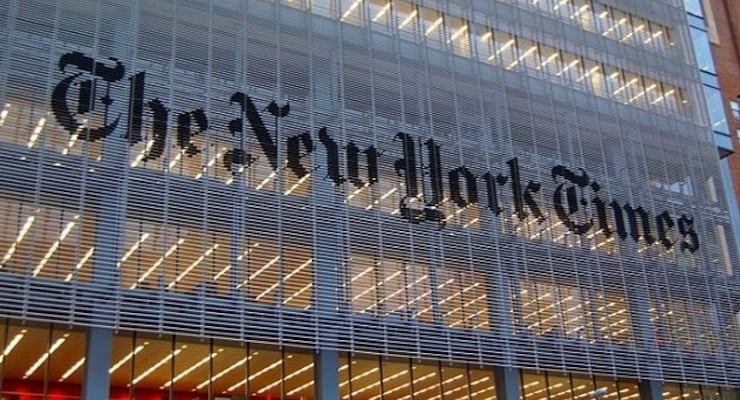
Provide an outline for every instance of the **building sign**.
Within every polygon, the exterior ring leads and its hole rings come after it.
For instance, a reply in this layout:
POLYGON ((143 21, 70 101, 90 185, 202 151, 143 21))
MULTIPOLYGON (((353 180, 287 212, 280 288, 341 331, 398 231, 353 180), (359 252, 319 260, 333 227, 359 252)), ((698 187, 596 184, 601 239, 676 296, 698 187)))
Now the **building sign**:
MULTIPOLYGON (((399 207, 401 217, 412 223, 435 223, 443 229, 446 217, 440 207, 447 195, 458 209, 478 207, 499 217, 509 207, 521 222, 531 217, 541 223, 547 219, 536 199, 543 194, 551 197, 555 215, 568 230, 578 235, 600 232, 606 237, 637 242, 641 239, 648 245, 694 253, 700 246, 692 217, 686 215, 674 216, 666 210, 654 216, 641 206, 610 199, 603 193, 601 185, 583 169, 557 165, 549 169, 554 188, 546 193, 542 183, 521 178, 519 159, 514 156, 497 170, 477 175, 463 165, 451 166, 442 165, 442 148, 433 138, 423 141, 405 132, 397 132, 393 140, 401 147, 402 158, 390 160, 395 171, 405 184, 399 207)), ((124 137, 132 145, 143 140, 143 116, 146 111, 152 118, 152 141, 142 161, 156 160, 163 155, 167 138, 171 110, 157 98, 145 100, 146 72, 138 72, 129 78, 129 99, 115 99, 110 96, 112 84, 124 80, 126 70, 120 61, 100 62, 78 52, 61 55, 58 68, 67 75, 58 83, 52 93, 51 106, 57 122, 72 135, 83 126, 78 117, 102 105, 106 116, 112 103, 124 101, 129 111, 127 130, 124 137), (72 87, 76 88, 77 98, 72 98, 72 87)), ((361 188, 378 183, 382 150, 372 146, 361 148, 353 142, 338 143, 326 127, 321 127, 316 136, 306 132, 286 138, 283 146, 286 150, 287 167, 300 179, 311 173, 302 160, 323 145, 326 155, 325 164, 320 166, 335 185, 349 183, 361 188)), ((260 111, 250 95, 238 92, 231 95, 230 102, 240 109, 240 116, 231 120, 226 128, 233 136, 253 135, 273 170, 279 170, 277 133, 269 131, 262 117, 290 118, 290 105, 273 102, 260 111)), ((186 156, 194 156, 202 151, 192 143, 192 138, 203 133, 212 126, 203 108, 178 114, 171 119, 176 121, 176 142, 186 156)), ((251 166, 256 158, 239 144, 224 155, 224 166, 235 173, 239 169, 251 166)), ((105 118, 101 126, 88 128, 84 141, 104 140, 118 128, 122 115, 105 118)))

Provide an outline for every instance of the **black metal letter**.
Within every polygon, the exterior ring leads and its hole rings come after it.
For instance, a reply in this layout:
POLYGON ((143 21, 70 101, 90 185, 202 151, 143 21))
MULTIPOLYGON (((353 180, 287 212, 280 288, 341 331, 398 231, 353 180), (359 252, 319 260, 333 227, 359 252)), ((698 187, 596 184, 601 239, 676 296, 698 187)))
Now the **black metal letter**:
POLYGON ((189 113, 182 113, 178 115, 177 140, 179 147, 184 150, 188 157, 191 157, 201 152, 192 142, 192 137, 204 132, 209 127, 207 118, 203 109, 198 109, 189 113), (193 119, 198 128, 195 132, 191 128, 191 122, 193 119))
POLYGON ((482 176, 486 183, 487 195, 488 199, 487 206, 494 214, 494 215, 499 216, 504 209, 500 206, 501 202, 499 199, 499 196, 497 186, 503 186, 507 183, 508 177, 499 174, 495 177, 489 172, 488 172, 482 176))
POLYGON ((327 169, 328 177, 333 181, 335 185, 339 185, 346 181, 340 172, 339 157, 339 150, 336 142, 328 133, 326 127, 319 129, 319 139, 326 149, 327 155, 327 169))
MULTIPOLYGON (((251 98, 243 93, 237 92, 231 96, 231 102, 235 102, 240 104, 242 108, 242 112, 246 113, 247 119, 251 127, 257 138, 262 150, 267 157, 272 169, 277 172, 279 168, 277 158, 277 137, 274 141, 269 133, 251 98)), ((276 121, 278 117, 287 115, 287 111, 280 111, 278 108, 276 116, 276 121)), ((235 119, 229 126, 233 128, 236 121, 235 119)))
POLYGON ((130 145, 134 145, 142 140, 143 115, 144 109, 144 104, 145 72, 139 72, 130 78, 131 82, 129 104, 129 121, 127 134, 123 137, 128 140, 130 145))
POLYGON ((658 235, 658 239, 663 246, 667 249, 671 249, 676 241, 670 239, 667 234, 669 229, 672 229, 674 225, 674 222, 670 215, 667 211, 665 211, 657 216, 656 217, 656 222, 658 235))
POLYGON ((451 197, 454 202, 461 208, 465 208, 470 205, 478 203, 477 180, 475 176, 466 167, 462 166, 449 172, 449 181, 451 197), (461 184, 460 180, 461 176, 465 178, 466 189, 467 193, 467 199, 463 198, 461 191, 461 184))
POLYGON ((153 160, 158 158, 163 154, 166 142, 168 126, 168 122, 167 122, 169 111, 157 97, 148 103, 153 113, 152 140, 154 141, 142 160, 147 161, 153 160))
POLYGON ((700 246, 698 236, 694 229, 694 218, 684 215, 682 215, 678 220, 678 224, 679 232, 683 237, 681 245, 681 250, 683 251, 687 250, 692 254, 698 250, 700 246))
POLYGON ((310 173, 301 163, 301 158, 313 152, 314 150, 314 146, 309 132, 304 132, 301 134, 287 138, 287 166, 295 173, 298 178, 302 178, 310 173), (301 143, 307 152, 301 153, 300 149, 301 143))
POLYGON ((367 182, 363 181, 359 176, 359 155, 360 151, 354 142, 350 141, 346 147, 347 168, 348 178, 355 186, 359 188, 363 187, 367 184, 371 185, 377 182, 379 174, 377 160, 379 155, 374 146, 371 146, 361 152, 366 155, 367 169, 367 182))
MULTIPOLYGON (((116 64, 112 67, 107 66, 101 62, 97 62, 92 58, 78 52, 71 52, 61 56, 59 62, 59 68, 63 73, 68 65, 73 65, 78 69, 89 73, 93 76, 101 79, 107 83, 105 94, 99 99, 104 106, 104 126, 88 129, 85 135, 79 135, 82 139, 92 142, 106 137, 116 129, 120 118, 120 114, 113 122, 107 123, 107 116, 108 110, 113 101, 110 97, 110 84, 123 78, 125 71, 123 64, 113 57, 109 59, 116 64)), ((72 75, 59 82, 52 92, 51 105, 52 111, 59 124, 72 135, 77 134, 81 126, 77 119, 77 116, 94 110, 96 92, 95 88, 96 79, 87 80, 80 83, 77 112, 72 112, 68 104, 69 91, 74 81, 84 74, 80 72, 72 75)))
POLYGON ((555 211, 558 217, 567 228, 576 234, 580 235, 589 231, 593 225, 593 219, 589 218, 586 223, 578 223, 572 220, 570 216, 579 212, 579 203, 584 206, 589 203, 583 197, 583 189, 589 185, 590 179, 588 175, 583 169, 578 169, 582 172, 579 176, 564 166, 557 166, 551 169, 551 173, 553 180, 557 182, 557 176, 564 178, 566 182, 559 184, 554 192, 553 199, 555 211), (567 212, 563 203, 563 196, 567 202, 567 212), (569 185, 564 191, 564 188, 569 182, 576 185, 569 185), (582 194, 579 200, 579 190, 582 194))
POLYGON ((444 197, 444 193, 442 177, 441 155, 439 144, 438 146, 432 138, 423 143, 427 146, 429 161, 428 167, 431 187, 431 199, 426 200, 426 204, 432 206, 438 206, 441 204, 444 197))

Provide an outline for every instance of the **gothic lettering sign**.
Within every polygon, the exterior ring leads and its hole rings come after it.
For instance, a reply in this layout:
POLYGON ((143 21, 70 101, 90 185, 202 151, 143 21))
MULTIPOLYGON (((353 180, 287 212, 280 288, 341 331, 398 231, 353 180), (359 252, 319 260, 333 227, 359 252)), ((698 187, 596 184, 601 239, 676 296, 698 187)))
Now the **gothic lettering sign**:
MULTIPOLYGON (((447 197, 459 209, 476 206, 499 217, 509 207, 520 221, 532 218, 541 223, 547 218, 537 200, 540 195, 550 195, 556 218, 571 232, 578 235, 600 232, 608 239, 642 241, 649 246, 661 246, 668 250, 675 247, 684 252, 694 253, 701 247, 692 216, 673 216, 667 210, 653 216, 642 206, 607 198, 602 191, 602 186, 583 169, 557 165, 549 170, 554 190, 544 194, 543 182, 522 179, 519 159, 515 157, 507 161, 500 171, 490 171, 477 175, 464 165, 444 166, 441 161, 442 147, 433 139, 422 140, 404 132, 397 132, 394 139, 400 148, 401 158, 388 161, 404 184, 404 193, 399 203, 400 216, 411 223, 418 224, 432 222, 443 228, 446 217, 440 207, 447 197)), ((90 128, 83 139, 89 141, 105 140, 118 128, 123 115, 107 115, 113 102, 123 101, 129 111, 127 129, 123 137, 132 145, 142 141, 144 112, 151 117, 151 143, 144 157, 144 161, 157 159, 163 155, 167 138, 171 110, 158 98, 145 100, 146 72, 138 72, 129 78, 129 99, 111 98, 111 84, 124 80, 125 68, 116 58, 101 62, 78 52, 63 54, 59 61, 59 68, 66 75, 53 90, 51 102, 52 111, 58 123, 71 134, 77 133, 81 125, 78 117, 102 106, 106 117, 102 125, 90 128), (76 85, 77 98, 73 98, 71 88, 76 85)), ((327 155, 323 167, 327 177, 337 186, 348 183, 360 188, 378 183, 382 151, 372 146, 363 149, 354 142, 338 143, 325 126, 314 135, 306 131, 285 138, 286 168, 301 179, 311 172, 301 159, 317 150, 322 145, 327 155)), ((269 130, 263 118, 286 118, 290 116, 290 105, 271 102, 261 109, 248 94, 236 92, 229 99, 240 116, 231 120, 225 128, 236 137, 253 136, 274 172, 279 170, 277 134, 269 130)), ((211 125, 203 108, 173 114, 177 144, 187 157, 202 152, 192 142, 192 138, 205 132, 211 125)), ((246 151, 242 140, 223 157, 224 166, 231 171, 249 167, 257 159, 246 151)))

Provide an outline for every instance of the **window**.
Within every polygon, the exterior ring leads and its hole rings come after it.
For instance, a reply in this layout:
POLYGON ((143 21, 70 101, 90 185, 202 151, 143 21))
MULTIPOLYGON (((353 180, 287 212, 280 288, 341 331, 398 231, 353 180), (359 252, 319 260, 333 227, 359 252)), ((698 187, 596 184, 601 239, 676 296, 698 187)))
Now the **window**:
POLYGON ((684 0, 685 7, 687 12, 700 16, 702 16, 702 8, 701 1, 697 0, 684 0))
MULTIPOLYGON (((729 135, 729 129, 725 115, 724 107, 719 104, 723 103, 722 95, 719 89, 706 86, 704 86, 704 90, 711 123, 712 123, 712 129, 716 132, 724 133, 725 135, 729 135)), ((740 119, 740 113, 736 116, 740 119)), ((734 109, 732 114, 735 115, 734 109)))
POLYGON ((738 119, 740 119, 740 102, 736 101, 730 101, 731 110, 732 112, 733 118, 738 119))
POLYGON ((694 45, 694 49, 699 69, 702 71, 712 73, 717 73, 713 61, 713 60, 707 32, 693 27, 691 27, 690 31, 692 39, 694 45))

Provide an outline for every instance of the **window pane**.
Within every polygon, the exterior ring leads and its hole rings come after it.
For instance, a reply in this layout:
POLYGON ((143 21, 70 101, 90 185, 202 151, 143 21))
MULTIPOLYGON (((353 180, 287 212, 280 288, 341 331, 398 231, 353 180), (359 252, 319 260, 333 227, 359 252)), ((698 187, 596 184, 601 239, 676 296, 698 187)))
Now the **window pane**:
POLYGON ((693 14, 701 16, 703 15, 702 10, 701 4, 701 0, 684 0, 685 7, 687 11, 693 14))
POLYGON ((732 112, 733 118, 738 119, 740 119, 740 103, 739 103, 736 101, 730 101, 731 110, 732 112))
POLYGON ((710 120, 714 131, 723 133, 729 136, 729 129, 725 115, 724 103, 722 99, 722 94, 718 89, 704 86, 704 90, 708 108, 710 115, 710 120))
POLYGON ((690 30, 692 38, 694 50, 696 56, 699 69, 706 72, 712 73, 716 73, 716 70, 714 66, 709 40, 707 32, 692 27, 690 30))
POLYGON ((11 394, 11 396, 1 398, 41 399, 44 393, 67 393, 73 396, 80 396, 85 358, 85 344, 86 336, 84 332, 70 330, 65 327, 41 324, 25 325, 8 324, 0 324, 0 339, 5 339, 0 344, 5 346, 0 358, 0 368, 4 374, 2 382, 3 394, 11 394))

